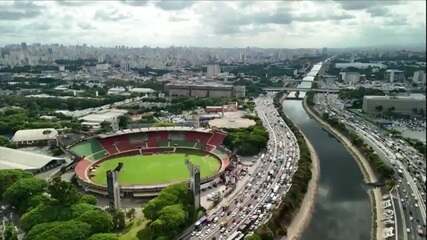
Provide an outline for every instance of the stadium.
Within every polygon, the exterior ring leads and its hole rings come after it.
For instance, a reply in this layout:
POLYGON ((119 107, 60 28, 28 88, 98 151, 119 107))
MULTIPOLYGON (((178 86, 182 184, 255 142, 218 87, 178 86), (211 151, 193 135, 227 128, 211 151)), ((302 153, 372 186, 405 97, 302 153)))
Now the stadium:
POLYGON ((74 169, 78 184, 86 191, 100 194, 107 195, 106 178, 106 172, 115 168, 119 163, 123 163, 123 167, 119 174, 118 181, 120 185, 120 192, 126 197, 148 197, 157 195, 159 191, 170 184, 189 181, 189 173, 185 164, 187 160, 200 167, 201 178, 202 184, 210 182, 222 174, 229 165, 230 152, 221 145, 226 135, 223 131, 202 128, 180 127, 153 127, 145 128, 121 130, 112 134, 102 134, 82 140, 68 147, 67 150, 80 159, 74 169))

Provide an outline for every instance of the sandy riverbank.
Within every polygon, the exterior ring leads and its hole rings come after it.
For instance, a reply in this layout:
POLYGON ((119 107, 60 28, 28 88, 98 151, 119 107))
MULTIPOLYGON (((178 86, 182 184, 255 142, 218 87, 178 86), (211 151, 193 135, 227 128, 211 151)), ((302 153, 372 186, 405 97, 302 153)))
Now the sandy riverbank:
POLYGON ((288 240, 296 240, 300 239, 303 232, 306 228, 310 222, 314 208, 316 196, 317 196, 319 179, 320 175, 320 168, 319 159, 317 154, 314 148, 307 138, 304 136, 306 142, 310 152, 312 164, 311 171, 312 173, 312 177, 309 183, 308 188, 300 208, 297 214, 293 219, 287 230, 288 230, 288 240))
MULTIPOLYGON (((336 137, 345 147, 353 156, 358 164, 363 174, 365 182, 377 182, 377 177, 375 174, 368 161, 357 148, 355 148, 349 139, 332 127, 326 122, 315 114, 307 104, 306 98, 304 98, 303 106, 307 113, 322 125, 325 129, 336 137)), ((381 205, 382 194, 380 188, 375 188, 369 193, 373 215, 373 229, 376 231, 372 233, 372 239, 382 239, 383 226, 381 221, 381 217, 383 214, 383 210, 381 205)))

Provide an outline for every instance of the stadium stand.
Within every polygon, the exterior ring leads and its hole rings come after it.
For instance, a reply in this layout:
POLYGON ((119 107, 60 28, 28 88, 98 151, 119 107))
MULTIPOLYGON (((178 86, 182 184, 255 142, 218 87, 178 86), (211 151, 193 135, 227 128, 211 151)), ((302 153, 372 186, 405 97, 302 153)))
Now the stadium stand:
POLYGON ((70 149, 71 151, 81 157, 86 156, 88 156, 97 152, 104 151, 105 153, 105 149, 102 146, 97 139, 93 138, 89 139, 87 139, 87 140, 83 142, 73 146, 70 149))
POLYGON ((219 146, 223 141, 226 135, 224 133, 217 131, 215 131, 212 135, 208 141, 208 143, 207 144, 215 146, 219 146))
POLYGON ((190 132, 186 132, 185 136, 187 141, 192 142, 198 142, 203 145, 206 145, 211 135, 210 133, 198 132, 192 131, 190 132))
POLYGON ((147 141, 148 139, 148 134, 144 133, 134 133, 129 135, 129 142, 130 144, 141 145, 147 141))

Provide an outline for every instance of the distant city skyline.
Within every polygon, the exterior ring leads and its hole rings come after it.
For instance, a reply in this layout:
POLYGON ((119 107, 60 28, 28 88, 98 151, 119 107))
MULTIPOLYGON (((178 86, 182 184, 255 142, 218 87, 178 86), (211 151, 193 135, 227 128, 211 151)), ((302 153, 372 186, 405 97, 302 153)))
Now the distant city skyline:
POLYGON ((148 46, 155 47, 181 46, 186 47, 209 47, 242 48, 247 46, 266 48, 318 48, 327 47, 332 48, 388 46, 424 46, 426 42, 426 1, 267 1, 131 1, 127 0, 117 1, 59 1, 0 1, 0 46, 22 42, 47 44, 56 43, 68 45, 83 45, 113 47, 119 45, 134 47, 148 46))

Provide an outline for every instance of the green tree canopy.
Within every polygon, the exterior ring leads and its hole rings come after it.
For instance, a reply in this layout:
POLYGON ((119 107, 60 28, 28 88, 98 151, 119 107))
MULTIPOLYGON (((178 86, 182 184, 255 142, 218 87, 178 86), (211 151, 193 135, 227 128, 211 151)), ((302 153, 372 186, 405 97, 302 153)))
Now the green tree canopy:
POLYGON ((118 238, 116 234, 110 233, 97 233, 99 234, 95 234, 91 236, 88 240, 118 240, 118 238))
POLYGON ((113 226, 113 221, 112 216, 108 213, 104 211, 100 210, 91 210, 82 214, 77 220, 88 223, 91 227, 92 233, 96 233, 109 232, 112 230, 113 226))
POLYGON ((90 235, 91 231, 91 227, 89 224, 72 220, 74 221, 56 222, 44 223, 36 225, 30 230, 25 239, 26 240, 44 240, 48 238, 52 239, 52 238, 56 239, 67 240, 86 240, 90 235))
POLYGON ((56 178, 55 178, 49 183, 47 191, 53 199, 54 200, 56 200, 56 203, 65 206, 71 205, 75 203, 79 200, 81 196, 80 195, 76 189, 71 183, 63 181, 58 177, 56 178))
POLYGON ((13 184, 4 192, 3 197, 4 201, 9 204, 17 208, 18 212, 23 212, 27 210, 30 206, 30 202, 31 198, 42 193, 46 189, 47 183, 43 180, 35 178, 21 178, 13 184))
POLYGON ((24 171, 22 170, 14 169, 10 169, 12 170, 0 170, 0 201, 1 199, 3 194, 6 190, 9 187, 13 184, 18 180, 22 178, 27 178, 32 177, 32 174, 24 171))

